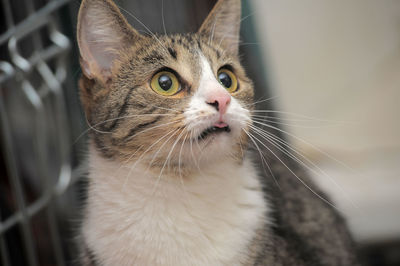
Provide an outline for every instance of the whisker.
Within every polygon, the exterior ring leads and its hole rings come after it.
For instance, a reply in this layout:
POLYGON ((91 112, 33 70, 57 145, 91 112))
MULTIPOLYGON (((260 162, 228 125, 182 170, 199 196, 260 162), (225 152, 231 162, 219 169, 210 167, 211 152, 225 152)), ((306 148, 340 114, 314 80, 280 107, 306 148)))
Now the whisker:
MULTIPOLYGON (((319 128, 328 127, 336 126, 334 125, 319 125, 321 126, 314 125, 316 126, 308 125, 300 125, 292 123, 291 124, 277 121, 272 120, 260 117, 254 117, 253 115, 253 120, 270 123, 273 124, 282 125, 290 127, 305 128, 315 129, 319 128)), ((307 122, 313 122, 311 121, 307 120, 309 121, 307 122)))
POLYGON ((260 103, 263 103, 264 102, 273 100, 279 97, 280 96, 273 96, 262 100, 258 100, 253 102, 249 104, 245 104, 243 105, 247 107, 251 106, 254 106, 260 103))
MULTIPOLYGON (((261 145, 267 149, 284 165, 286 169, 300 181, 307 189, 319 198, 324 202, 332 207, 336 209, 338 209, 335 205, 317 193, 308 185, 291 169, 287 165, 287 164, 282 161, 272 150, 256 137, 253 134, 253 136, 261 145)), ((251 134, 245 130, 244 131, 250 137, 251 134)))
POLYGON ((103 134, 112 133, 110 132, 102 131, 97 129, 93 126, 91 125, 86 116, 85 115, 85 119, 87 124, 89 128, 89 130, 88 128, 85 132, 89 131, 90 130, 94 130, 96 132, 103 134))
POLYGON ((239 43, 239 46, 256 45, 260 45, 260 43, 258 42, 252 42, 254 43, 249 42, 247 43, 239 43))
MULTIPOLYGON (((190 142, 190 149, 191 155, 193 162, 197 167, 200 172, 201 170, 199 164, 198 160, 196 163, 196 159, 193 152, 193 141, 196 139, 193 137, 194 133, 195 132, 191 131, 190 142)), ((198 146, 198 141, 197 144, 198 146)))
POLYGON ((119 117, 114 118, 105 120, 94 125, 90 125, 86 117, 86 120, 88 124, 89 128, 83 131, 77 138, 74 142, 73 144, 76 144, 82 136, 86 134, 88 131, 93 130, 99 133, 105 134, 109 134, 114 132, 112 131, 101 131, 95 128, 96 127, 103 124, 117 120, 137 117, 146 116, 172 116, 175 114, 157 114, 151 113, 153 114, 144 114, 134 115, 130 115, 119 117))
POLYGON ((242 138, 243 137, 239 136, 239 145, 242 157, 241 155, 241 158, 244 158, 244 154, 242 144, 242 138))
POLYGON ((165 36, 166 35, 167 35, 166 27, 165 26, 164 11, 164 0, 162 0, 161 7, 162 23, 165 36))
POLYGON ((249 126, 260 136, 264 138, 290 158, 297 162, 316 175, 322 174, 324 176, 334 185, 340 190, 342 194, 353 206, 353 207, 358 208, 358 206, 349 198, 347 194, 344 190, 333 178, 317 165, 306 156, 296 149, 291 146, 288 142, 270 133, 259 128, 253 126, 249 126), (306 163, 288 150, 288 149, 292 151, 299 156, 304 159, 307 163, 306 163))
MULTIPOLYGON (((242 22, 250 17, 255 13, 253 12, 249 14, 240 19, 237 23, 236 21, 236 24, 240 25, 242 22)), ((218 45, 218 46, 222 46, 221 45, 225 38, 229 36, 231 34, 225 33, 222 37, 218 45)), ((236 35, 232 35, 235 37, 236 37, 236 35)))
POLYGON ((172 121, 170 122, 169 122, 158 125, 145 129, 137 133, 132 136, 131 136, 127 139, 125 140, 128 141, 129 141, 135 137, 137 137, 139 135, 154 129, 166 126, 173 124, 179 123, 181 121, 172 121))
POLYGON ((184 189, 183 179, 182 179, 181 162, 181 158, 184 145, 186 140, 189 133, 190 132, 187 132, 181 145, 180 152, 179 151, 178 166, 178 171, 180 176, 180 180, 182 184, 182 185, 184 189))
MULTIPOLYGON (((117 173, 120 168, 122 168, 122 166, 126 164, 143 148, 143 145, 141 145, 136 151, 129 156, 129 158, 127 158, 123 163, 122 162, 120 166, 115 173, 115 177, 117 173)), ((122 185, 122 189, 121 190, 123 191, 126 185, 127 179, 127 177, 122 185)), ((131 167, 130 170, 127 175, 128 176, 129 176, 132 169, 131 167)))
POLYGON ((253 120, 253 122, 269 128, 273 129, 277 131, 285 134, 311 147, 315 150, 319 152, 323 155, 339 164, 349 170, 350 170, 358 175, 358 173, 353 169, 347 165, 343 162, 339 160, 333 156, 326 152, 309 142, 286 131, 274 126, 253 120))
MULTIPOLYGON (((176 145, 184 133, 185 131, 182 130, 182 131, 177 138, 170 150, 162 167, 160 171, 160 173, 158 177, 153 190, 152 195, 156 192, 158 185, 161 179, 161 177, 165 168, 174 149, 176 145)), ((175 134, 171 136, 173 136, 176 134, 174 133, 175 134)), ((168 142, 168 141, 169 140, 165 141, 168 142)))
POLYGON ((170 108, 169 108, 158 106, 157 106, 146 101, 146 102, 138 100, 139 99, 135 99, 136 102, 144 104, 148 106, 149 106, 163 110, 172 111, 177 113, 181 113, 182 112, 176 109, 170 108))
POLYGON ((208 44, 210 46, 213 40, 214 36, 216 23, 218 19, 219 14, 218 12, 217 16, 214 21, 211 33, 208 44))
POLYGON ((157 36, 142 22, 135 16, 127 10, 120 6, 118 6, 119 8, 133 18, 145 28, 151 35, 152 36, 156 39, 166 52, 168 52, 167 48, 165 46, 157 36))
MULTIPOLYGON (((201 149, 199 143, 198 144, 198 139, 196 139, 196 143, 199 151, 200 149, 201 151, 198 157, 197 164, 199 168, 200 166, 200 162, 202 157, 204 153, 204 150, 206 149, 201 149)), ((205 141, 207 142, 203 145, 206 146, 210 143, 211 139, 212 138, 209 138, 205 141)), ((202 140, 204 140, 203 137, 202 140)), ((200 168, 199 169, 200 171, 200 168)))
POLYGON ((177 130, 173 129, 166 134, 162 136, 156 141, 145 150, 138 159, 131 167, 130 170, 127 175, 126 179, 124 183, 124 187, 125 186, 131 173, 136 166, 141 160, 148 151, 163 139, 167 137, 167 136, 177 130))
MULTIPOLYGON (((185 132, 185 127, 181 128, 182 131, 177 138, 177 139, 173 145, 171 149, 173 150, 175 146, 179 141, 183 135, 186 131, 185 132)), ((167 168, 170 168, 170 162, 172 157, 171 156, 169 162, 168 160, 167 168)), ((178 155, 179 157, 179 154, 178 155)), ((179 158, 178 159, 179 161, 179 158)))
MULTIPOLYGON (((270 119, 286 121, 291 122, 317 122, 314 120, 303 118, 291 118, 275 116, 264 115, 262 114, 258 115, 256 114, 252 114, 251 116, 256 118, 263 119, 270 119)), ((319 120, 318 122, 320 122, 319 120)))
POLYGON ((160 153, 162 149, 168 142, 171 138, 175 136, 175 134, 179 132, 180 128, 178 128, 173 130, 173 134, 165 141, 164 142, 153 156, 153 157, 148 166, 146 172, 149 169, 159 153, 160 153))
POLYGON ((251 136, 245 132, 251 140, 256 147, 259 153, 262 160, 264 172, 266 173, 265 166, 266 164, 270 173, 274 180, 274 181, 279 189, 281 189, 281 188, 272 170, 266 160, 264 155, 258 145, 252 137, 253 136, 251 136))
POLYGON ((179 161, 178 165, 179 169, 178 171, 179 171, 180 182, 185 196, 186 197, 185 202, 191 203, 191 199, 184 183, 183 176, 182 178, 181 165, 181 161, 182 151, 186 141, 189 134, 189 132, 187 132, 181 145, 181 146, 179 154, 179 161))
POLYGON ((332 122, 336 123, 349 124, 354 124, 354 122, 348 121, 344 121, 330 120, 313 117, 295 113, 283 111, 273 110, 253 110, 250 112, 255 113, 275 113, 280 114, 289 115, 306 119, 318 121, 327 122, 333 123, 332 122))

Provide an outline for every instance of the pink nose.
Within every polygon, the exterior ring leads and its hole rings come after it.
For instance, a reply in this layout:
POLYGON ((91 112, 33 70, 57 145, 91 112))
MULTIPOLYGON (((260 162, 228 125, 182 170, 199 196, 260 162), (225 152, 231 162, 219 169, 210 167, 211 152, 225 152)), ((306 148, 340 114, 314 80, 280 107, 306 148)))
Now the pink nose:
POLYGON ((214 93, 207 98, 206 103, 216 108, 216 109, 221 115, 226 113, 226 111, 231 100, 231 97, 227 92, 223 91, 225 92, 220 92, 214 93))

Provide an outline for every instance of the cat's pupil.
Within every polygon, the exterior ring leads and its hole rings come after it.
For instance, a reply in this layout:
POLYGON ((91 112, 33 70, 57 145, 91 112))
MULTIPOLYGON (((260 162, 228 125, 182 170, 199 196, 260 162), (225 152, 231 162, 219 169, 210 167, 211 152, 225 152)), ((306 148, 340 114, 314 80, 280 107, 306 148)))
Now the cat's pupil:
POLYGON ((159 85, 162 90, 167 91, 172 87, 173 82, 172 80, 169 76, 165 75, 161 75, 158 80, 159 85))
POLYGON ((228 74, 224 72, 220 72, 222 73, 219 73, 218 78, 221 83, 224 87, 229 88, 232 86, 232 80, 228 74))

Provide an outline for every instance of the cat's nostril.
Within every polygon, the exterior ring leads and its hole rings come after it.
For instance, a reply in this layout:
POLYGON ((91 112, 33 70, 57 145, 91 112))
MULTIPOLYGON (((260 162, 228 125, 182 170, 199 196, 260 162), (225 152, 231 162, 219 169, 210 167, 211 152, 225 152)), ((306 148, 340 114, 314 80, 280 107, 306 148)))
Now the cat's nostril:
POLYGON ((206 103, 212 106, 218 111, 219 111, 219 102, 217 101, 213 101, 215 102, 208 102, 206 103))
POLYGON ((207 100, 206 103, 212 106, 219 112, 222 114, 226 114, 224 113, 226 112, 231 100, 231 96, 229 95, 221 94, 223 95, 214 95, 207 100))

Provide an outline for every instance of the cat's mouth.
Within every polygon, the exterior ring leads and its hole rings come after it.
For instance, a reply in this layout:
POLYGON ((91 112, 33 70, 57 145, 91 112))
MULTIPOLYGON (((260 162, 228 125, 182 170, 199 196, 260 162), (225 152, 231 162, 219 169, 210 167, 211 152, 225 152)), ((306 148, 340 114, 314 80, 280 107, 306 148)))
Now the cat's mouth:
POLYGON ((221 132, 228 132, 228 134, 231 130, 229 126, 227 125, 222 127, 217 126, 213 126, 208 128, 201 133, 198 138, 198 139, 202 140, 206 138, 211 135, 223 133, 221 132))

